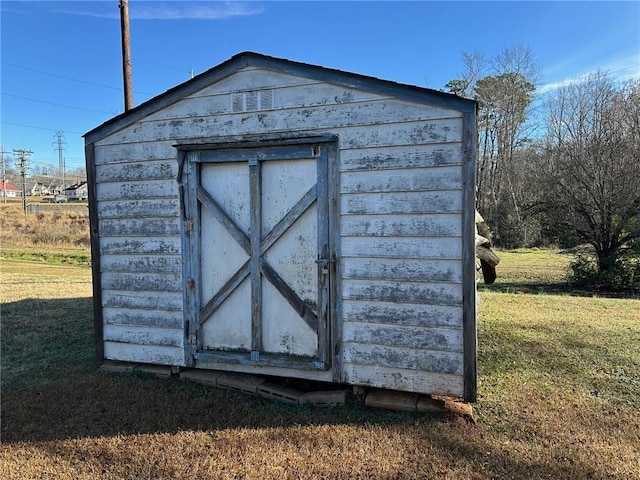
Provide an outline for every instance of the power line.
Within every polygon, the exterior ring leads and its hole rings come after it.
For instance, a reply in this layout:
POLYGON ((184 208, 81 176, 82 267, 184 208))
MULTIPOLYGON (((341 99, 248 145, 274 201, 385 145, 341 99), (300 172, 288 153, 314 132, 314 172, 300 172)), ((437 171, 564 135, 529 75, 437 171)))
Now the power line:
POLYGON ((61 104, 40 100, 22 96, 11 94, 10 93, 2 92, 2 95, 11 97, 30 101, 45 104, 61 107, 92 112, 103 113, 114 115, 114 113, 110 112, 79 107, 68 105, 61 104))
MULTIPOLYGON (((73 47, 79 49, 108 56, 115 57, 119 57, 119 55, 112 53, 89 48, 67 42, 55 39, 48 38, 28 33, 22 32, 9 28, 3 27, 3 31, 7 31, 44 40, 51 42, 56 42, 65 45, 73 47)), ((183 72, 189 72, 181 68, 156 63, 142 60, 136 60, 136 63, 142 63, 154 66, 173 70, 183 72)))
MULTIPOLYGON (((4 61, 0 61, 0 63, 16 68, 41 74, 51 76, 57 78, 84 84, 115 90, 120 91, 124 90, 122 88, 85 81, 46 72, 39 70, 26 67, 4 61)), ((135 93, 141 93, 139 94, 154 96, 155 94, 147 92, 136 91, 135 93)))
MULTIPOLYGON (((59 129, 54 129, 36 126, 21 124, 3 121, 0 121, 1 124, 16 126, 27 128, 37 129, 42 130, 57 132, 58 130, 59 129)), ((68 133, 72 133, 80 135, 85 135, 83 134, 87 132, 80 132, 65 130, 68 133)))

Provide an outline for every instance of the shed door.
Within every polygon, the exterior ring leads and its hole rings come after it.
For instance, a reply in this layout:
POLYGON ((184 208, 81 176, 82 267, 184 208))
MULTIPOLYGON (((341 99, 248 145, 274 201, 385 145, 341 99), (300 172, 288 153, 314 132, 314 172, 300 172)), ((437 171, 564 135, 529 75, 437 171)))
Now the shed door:
POLYGON ((191 203, 198 213, 192 241, 198 242, 193 249, 196 278, 195 294, 197 298, 193 317, 196 345, 194 356, 196 361, 320 369, 328 368, 329 322, 329 249, 327 189, 328 150, 326 145, 298 145, 261 148, 236 148, 196 152, 190 182, 191 203))

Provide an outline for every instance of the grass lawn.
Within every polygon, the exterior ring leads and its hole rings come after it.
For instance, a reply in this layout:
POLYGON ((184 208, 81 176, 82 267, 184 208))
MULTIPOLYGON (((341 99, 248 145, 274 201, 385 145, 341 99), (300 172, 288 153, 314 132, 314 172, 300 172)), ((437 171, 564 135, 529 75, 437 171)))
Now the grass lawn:
POLYGON ((368 410, 356 404, 334 409, 295 407, 174 380, 161 380, 142 375, 101 374, 93 357, 90 270, 80 261, 59 261, 35 250, 24 249, 26 257, 15 251, 2 259, 2 412, 0 456, 0 479, 316 479, 374 478, 379 479, 640 479, 640 300, 574 295, 562 282, 569 256, 547 251, 503 252, 496 285, 482 287, 479 327, 479 401, 475 406, 478 424, 419 415, 368 410))

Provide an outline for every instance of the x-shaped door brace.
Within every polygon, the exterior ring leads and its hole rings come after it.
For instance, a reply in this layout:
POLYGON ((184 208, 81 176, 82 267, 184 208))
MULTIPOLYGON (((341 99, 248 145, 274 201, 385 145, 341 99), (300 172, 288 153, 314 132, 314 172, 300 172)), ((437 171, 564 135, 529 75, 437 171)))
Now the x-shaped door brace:
POLYGON ((260 303, 261 289, 260 273, 270 282, 289 303, 298 314, 314 331, 318 331, 318 320, 316 314, 269 264, 263 256, 277 241, 302 215, 317 200, 317 184, 314 184, 294 206, 267 234, 260 238, 261 218, 259 166, 250 163, 252 199, 251 204, 251 238, 241 230, 210 194, 201 185, 197 186, 197 200, 211 212, 250 257, 206 304, 200 309, 199 324, 204 323, 252 272, 252 351, 259 351, 261 346, 261 307, 260 303))

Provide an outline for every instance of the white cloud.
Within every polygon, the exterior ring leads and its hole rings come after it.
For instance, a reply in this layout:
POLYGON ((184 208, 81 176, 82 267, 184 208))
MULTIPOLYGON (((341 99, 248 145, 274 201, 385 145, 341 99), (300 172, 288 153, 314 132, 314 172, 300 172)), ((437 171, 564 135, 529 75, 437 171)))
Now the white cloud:
MULTIPOLYGON (((265 10, 258 3, 238 2, 176 2, 137 1, 129 3, 129 16, 131 20, 180 20, 184 19, 199 20, 209 20, 222 19, 239 16, 259 15, 265 10)), ((92 3, 92 7, 99 5, 99 8, 68 9, 56 10, 60 13, 114 19, 120 19, 120 14, 118 8, 104 9, 104 2, 92 2, 83 6, 89 7, 92 3)))
POLYGON ((615 78, 621 81, 636 79, 640 79, 640 51, 635 53, 606 62, 604 64, 570 77, 562 79, 558 81, 538 86, 536 92, 538 94, 543 95, 557 89, 574 84, 579 83, 591 74, 601 71, 606 72, 615 78))

